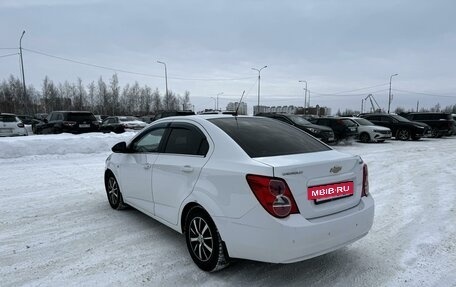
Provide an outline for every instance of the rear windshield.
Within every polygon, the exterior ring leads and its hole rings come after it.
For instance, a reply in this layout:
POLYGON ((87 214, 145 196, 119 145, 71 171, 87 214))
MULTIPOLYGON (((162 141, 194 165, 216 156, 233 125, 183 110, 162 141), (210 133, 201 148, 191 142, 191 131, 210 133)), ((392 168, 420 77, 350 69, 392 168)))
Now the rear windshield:
POLYGON ((77 121, 75 122, 84 121, 96 121, 96 119, 94 115, 90 113, 69 113, 67 117, 68 119, 68 121, 77 121))
POLYGON ((0 115, 0 122, 14 122, 19 121, 17 120, 15 115, 0 115))
POLYGON ((275 156, 306 153, 317 152, 330 150, 330 148, 316 139, 310 136, 306 133, 292 126, 273 119, 265 118, 232 117, 226 118, 209 119, 209 121, 216 125, 231 137, 251 158, 275 156))

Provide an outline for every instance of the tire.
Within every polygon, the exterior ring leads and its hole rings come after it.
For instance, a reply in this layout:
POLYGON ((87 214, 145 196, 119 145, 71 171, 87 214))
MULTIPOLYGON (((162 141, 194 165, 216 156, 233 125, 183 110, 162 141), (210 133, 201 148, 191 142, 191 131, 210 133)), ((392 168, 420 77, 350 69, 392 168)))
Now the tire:
POLYGON ((200 207, 193 207, 188 214, 185 223, 185 236, 188 250, 194 263, 201 269, 205 271, 212 272, 220 270, 229 265, 227 253, 224 247, 219 233, 214 223, 208 214, 200 207))
POLYGON ((113 209, 120 210, 125 208, 126 206, 123 200, 123 198, 117 181, 115 177, 112 173, 108 173, 106 177, 105 178, 105 186, 109 204, 113 209))
POLYGON ((436 128, 432 128, 431 133, 431 137, 434 138, 438 138, 439 136, 439 130, 436 128))
POLYGON ((364 132, 360 134, 359 138, 361 142, 365 143, 369 143, 371 140, 369 134, 365 132, 364 132))
POLYGON ((401 129, 397 131, 396 138, 403 141, 408 140, 410 138, 410 134, 409 130, 405 129, 401 129))

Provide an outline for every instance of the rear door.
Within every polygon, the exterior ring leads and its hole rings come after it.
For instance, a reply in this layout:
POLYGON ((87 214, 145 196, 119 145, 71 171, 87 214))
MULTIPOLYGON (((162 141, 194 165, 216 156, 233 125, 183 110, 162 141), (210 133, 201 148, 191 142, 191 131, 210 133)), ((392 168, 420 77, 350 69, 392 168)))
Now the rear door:
POLYGON ((152 187, 155 206, 155 215, 172 224, 176 225, 178 222, 178 213, 182 202, 193 190, 193 188, 200 174, 202 167, 207 163, 208 159, 207 153, 209 149, 208 138, 201 128, 195 124, 184 122, 173 122, 169 128, 169 133, 162 152, 157 157, 153 165, 152 182, 152 187))

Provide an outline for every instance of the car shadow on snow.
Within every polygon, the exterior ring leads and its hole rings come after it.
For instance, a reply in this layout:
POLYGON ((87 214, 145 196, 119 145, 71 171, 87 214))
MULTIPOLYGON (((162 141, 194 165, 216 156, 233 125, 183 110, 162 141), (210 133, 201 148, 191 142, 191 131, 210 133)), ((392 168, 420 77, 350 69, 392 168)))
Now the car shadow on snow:
POLYGON ((359 272, 373 271, 376 264, 368 261, 368 257, 361 250, 348 246, 327 254, 296 263, 286 264, 277 264, 258 262, 246 260, 234 260, 231 265, 227 268, 211 275, 223 281, 228 281, 234 285, 243 285, 249 283, 255 286, 267 286, 279 284, 281 286, 312 286, 316 284, 318 286, 331 286, 335 282, 346 281, 350 282, 354 278, 359 276, 359 272), (237 282, 238 278, 243 281, 237 282))

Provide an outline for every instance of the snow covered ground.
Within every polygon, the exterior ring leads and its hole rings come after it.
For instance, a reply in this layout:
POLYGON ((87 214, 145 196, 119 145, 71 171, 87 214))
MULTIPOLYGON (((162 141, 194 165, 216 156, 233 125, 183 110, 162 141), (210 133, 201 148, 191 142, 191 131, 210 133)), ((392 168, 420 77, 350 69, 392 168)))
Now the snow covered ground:
POLYGON ((0 193, 2 200, 0 207, 0 286, 269 286, 456 286, 456 137, 437 139, 425 139, 415 142, 392 141, 381 144, 356 144, 334 147, 342 151, 361 155, 369 165, 370 179, 370 190, 376 201, 376 213, 373 228, 369 234, 359 241, 335 252, 295 264, 284 265, 238 260, 228 268, 217 273, 203 273, 193 263, 186 249, 184 237, 133 209, 113 211, 107 201, 103 184, 104 161, 114 143, 130 138, 134 134, 41 135, 17 138, 0 138, 0 193))

